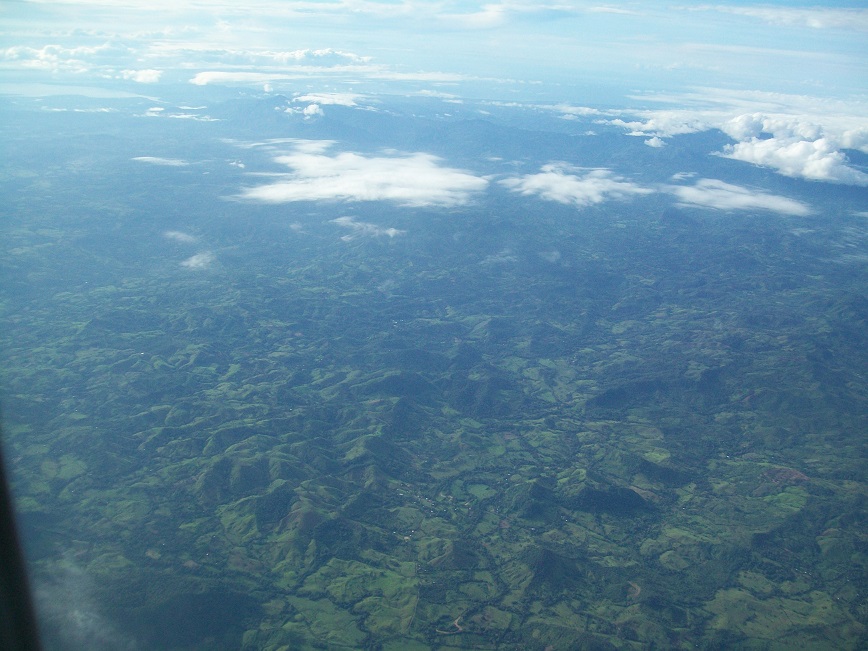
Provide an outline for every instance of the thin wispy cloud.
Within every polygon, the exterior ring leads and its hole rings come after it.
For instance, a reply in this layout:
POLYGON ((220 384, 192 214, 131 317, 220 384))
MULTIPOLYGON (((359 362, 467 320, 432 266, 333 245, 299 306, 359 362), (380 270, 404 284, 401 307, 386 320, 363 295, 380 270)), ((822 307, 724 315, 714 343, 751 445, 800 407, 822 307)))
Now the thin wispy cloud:
POLYGON ((449 13, 436 15, 439 23, 452 29, 472 30, 491 29, 502 26, 509 20, 508 9, 502 4, 491 3, 484 6, 478 11, 463 13, 449 13))
POLYGON ((186 166, 190 164, 187 161, 180 159, 146 156, 141 156, 130 159, 139 162, 146 163, 155 165, 177 167, 186 166))
POLYGON ((180 231, 166 231, 162 235, 167 239, 172 240, 181 243, 194 243, 198 240, 196 237, 187 233, 180 231))
POLYGON ((196 74, 188 82, 194 85, 203 86, 211 84, 232 84, 236 83, 245 84, 260 84, 274 81, 295 79, 299 78, 300 74, 291 74, 272 72, 203 71, 196 74))
POLYGON ((774 25, 805 27, 817 29, 835 29, 868 31, 868 10, 828 7, 808 7, 800 8, 761 6, 704 5, 691 9, 695 11, 713 11, 738 15, 756 19, 774 25))
POLYGON ((351 93, 325 92, 323 93, 310 93, 301 95, 294 97, 292 101, 300 103, 313 103, 323 105, 337 105, 351 107, 357 106, 359 101, 366 96, 356 93, 351 93))
POLYGON ((507 178, 500 181, 500 184, 522 195, 536 195, 548 200, 580 207, 584 207, 610 200, 626 200, 636 196, 649 194, 654 191, 618 176, 608 169, 581 169, 558 163, 551 163, 542 167, 540 173, 507 178))
POLYGON ((333 144, 329 141, 301 141, 288 153, 275 157, 276 162, 290 169, 290 173, 279 175, 276 181, 248 188, 242 191, 240 198, 266 203, 330 200, 337 201, 389 201, 405 206, 428 206, 451 207, 465 204, 487 187, 488 181, 467 171, 448 167, 438 157, 425 153, 396 154, 369 156, 352 152, 342 152, 332 155, 325 152, 333 144))
POLYGON ((208 268, 212 265, 216 258, 214 254, 210 252, 201 252, 190 257, 180 263, 181 266, 193 270, 200 270, 208 268))
POLYGON ((506 248, 497 253, 487 255, 480 263, 481 265, 488 266, 510 264, 518 261, 520 259, 515 255, 514 255, 511 249, 506 248))
POLYGON ((767 211, 785 215, 804 216, 811 214, 811 208, 802 202, 778 195, 771 194, 718 180, 705 178, 697 180, 693 186, 664 186, 663 190, 674 195, 682 207, 706 208, 723 211, 767 211))
POLYGON ((362 222, 356 221, 352 216, 343 216, 329 221, 345 229, 349 229, 351 232, 341 237, 342 241, 349 241, 361 237, 385 237, 392 238, 406 233, 406 231, 393 228, 384 228, 368 222, 362 222))
POLYGON ((566 80, 617 78, 624 88, 680 88, 699 83, 745 88, 746 82, 796 88, 805 81, 844 86, 864 77, 864 50, 852 41, 868 28, 868 11, 862 9, 772 6, 755 2, 664 7, 648 0, 628 3, 542 2, 519 0, 421 2, 417 0, 252 0, 246 3, 212 0, 205 5, 156 0, 40 0, 36 2, 7 3, 6 48, 0 49, 0 68, 120 82, 175 83, 183 76, 197 85, 246 84, 289 93, 287 81, 301 77, 327 79, 378 93, 392 81, 408 85, 399 92, 417 92, 424 83, 480 85, 505 82, 518 96, 521 86, 539 81, 556 83, 562 91, 566 80), (813 31, 830 37, 807 42, 799 38, 813 31), (69 11, 74 5, 78 29, 69 29, 69 11), (420 37, 428 45, 417 48, 420 37))

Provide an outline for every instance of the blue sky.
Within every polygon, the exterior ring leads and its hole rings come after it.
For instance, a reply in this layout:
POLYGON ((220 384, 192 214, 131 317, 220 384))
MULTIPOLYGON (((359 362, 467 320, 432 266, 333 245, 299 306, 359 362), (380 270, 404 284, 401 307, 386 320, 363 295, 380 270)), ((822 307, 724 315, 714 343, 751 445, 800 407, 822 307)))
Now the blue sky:
MULTIPOLYGON (((473 99, 523 102, 566 119, 589 118, 618 127, 653 147, 665 147, 669 137, 717 128, 734 140, 720 155, 769 168, 783 175, 815 181, 868 185, 868 174, 849 163, 846 150, 868 151, 868 12, 855 2, 701 3, 542 1, 512 0, 481 2, 394 0, 197 0, 8 0, 0 6, 0 90, 13 93, 25 83, 43 93, 49 84, 90 88, 90 92, 122 91, 159 99, 212 86, 288 96, 304 118, 315 118, 334 104, 374 108, 376 94, 432 96, 455 102, 473 99)), ((157 106, 151 115, 170 115, 157 106)))
POLYGON ((139 79, 188 80, 197 72, 245 72, 280 75, 324 76, 332 82, 383 85, 389 82, 428 83, 479 95, 576 101, 598 88, 674 91, 695 85, 835 96, 866 92, 868 74, 868 10, 855 8, 856 3, 742 3, 734 4, 627 2, 606 4, 590 2, 441 2, 349 0, 276 0, 179 2, 168 0, 39 0, 3 2, 0 14, 2 69, 67 75, 79 82, 91 76, 116 76, 124 70, 155 70, 139 79), (347 56, 291 59, 279 55, 303 51, 337 51, 347 56))

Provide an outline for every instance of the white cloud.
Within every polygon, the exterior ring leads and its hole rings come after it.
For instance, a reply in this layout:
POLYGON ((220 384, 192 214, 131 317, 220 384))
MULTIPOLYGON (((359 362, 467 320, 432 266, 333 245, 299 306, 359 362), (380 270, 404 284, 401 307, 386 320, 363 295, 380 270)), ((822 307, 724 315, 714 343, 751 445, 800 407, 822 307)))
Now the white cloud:
POLYGON ((725 147, 721 155, 725 157, 771 168, 785 176, 858 185, 868 185, 868 175, 849 166, 847 157, 839 148, 843 146, 865 150, 868 143, 868 128, 855 128, 838 134, 832 133, 827 137, 826 130, 820 125, 801 118, 789 118, 755 113, 739 116, 722 125, 722 130, 739 142, 725 147))
POLYGON ((672 110, 668 111, 645 111, 637 112, 638 120, 625 120, 618 118, 607 120, 601 120, 601 122, 620 127, 628 130, 628 135, 645 137, 649 136, 658 137, 669 137, 703 131, 713 128, 714 123, 711 116, 707 113, 688 110, 672 110))
POLYGON ((483 259, 480 263, 482 265, 489 266, 505 264, 510 264, 518 261, 519 259, 508 247, 495 254, 490 254, 483 259))
POLYGON ((80 74, 89 72, 97 68, 114 65, 121 61, 132 61, 135 53, 130 47, 109 43, 105 43, 101 45, 69 47, 57 44, 51 44, 38 48, 26 46, 13 46, 0 50, 0 59, 7 66, 48 71, 54 73, 67 73, 80 74))
POLYGON ((368 63, 371 57, 357 55, 353 53, 329 48, 315 50, 305 49, 286 52, 274 52, 248 53, 253 56, 268 58, 278 63, 290 64, 310 63, 321 66, 336 66, 340 65, 368 63))
POLYGON ((677 135, 719 129, 738 142, 717 153, 725 157, 771 168, 782 175, 812 180, 868 186, 868 175, 850 166, 843 149, 857 149, 868 154, 868 103, 863 99, 834 100, 809 96, 755 91, 733 91, 709 88, 702 88, 690 93, 645 95, 633 98, 687 107, 674 109, 608 111, 609 115, 621 114, 617 117, 600 118, 600 122, 627 129, 629 135, 663 139, 677 135))
POLYGON ((121 78, 134 81, 140 83, 158 83, 162 75, 162 70, 146 69, 144 70, 125 70, 121 71, 121 78))
POLYGON ((212 84, 241 83, 246 84, 260 84, 264 82, 274 81, 284 79, 296 79, 299 75, 291 75, 283 73, 259 72, 249 72, 206 71, 197 73, 194 77, 189 80, 189 83, 201 86, 212 84))
MULTIPOLYGON (((367 78, 391 81, 416 81, 436 83, 456 83, 466 81, 480 81, 484 78, 469 76, 465 74, 435 71, 403 72, 390 71, 385 69, 379 70, 372 70, 366 74, 367 78)), ((497 81, 493 79, 486 79, 489 81, 497 81)))
POLYGON ((158 157, 143 156, 131 158, 131 160, 157 165, 178 167, 179 166, 186 166, 190 164, 188 162, 180 159, 174 159, 158 157))
POLYGON ((194 255, 180 263, 180 265, 187 268, 196 270, 208 268, 214 262, 215 258, 214 254, 210 252, 203 252, 194 255))
POLYGON ((451 28, 475 30, 476 29, 489 29, 501 26, 506 23, 508 18, 506 8, 502 5, 492 4, 488 4, 483 6, 481 10, 472 13, 452 14, 443 14, 438 17, 441 22, 451 28))
POLYGON ((276 156, 275 161, 290 168, 291 173, 280 175, 278 181, 242 190, 241 198, 268 203, 327 200, 358 201, 389 200, 405 206, 434 206, 449 207, 468 203, 474 195, 487 187, 487 180, 462 170, 441 166, 441 159, 427 153, 397 154, 370 157, 351 152, 342 152, 330 157, 325 151, 333 144, 329 141, 295 141, 292 153, 276 156))
POLYGON ((351 107, 357 106, 357 101, 365 97, 355 93, 310 93, 294 97, 292 101, 302 103, 314 103, 324 105, 337 105, 351 107))
POLYGON ((173 240, 182 243, 193 243, 197 241, 197 238, 189 234, 179 231, 167 231, 162 234, 167 239, 173 240))
POLYGON ((665 186, 664 190, 676 196, 679 205, 691 207, 709 208, 724 211, 749 210, 760 210, 798 216, 806 216, 812 212, 809 206, 801 202, 778 195, 774 195, 727 183, 714 179, 700 179, 692 186, 665 186))
POLYGON ((591 116, 596 116, 602 114, 602 110, 581 106, 577 106, 561 103, 563 104, 549 105, 539 105, 538 108, 549 110, 553 110, 562 114, 562 117, 568 117, 573 118, 591 116))
POLYGON ((595 6, 585 9, 590 13, 607 13, 625 15, 640 15, 636 11, 610 6, 595 6))
POLYGON ((829 139, 821 138, 814 141, 772 138, 763 140, 757 139, 726 146, 721 155, 725 157, 771 168, 783 175, 811 180, 825 181, 864 186, 868 185, 868 175, 849 166, 847 156, 837 149, 829 139))
POLYGON ((838 28, 848 30, 868 31, 868 10, 862 9, 831 8, 821 7, 797 8, 775 7, 747 7, 718 5, 710 6, 706 5, 694 8, 698 10, 709 10, 745 16, 758 19, 771 24, 789 26, 800 26, 818 29, 838 28))
MULTIPOLYGON (((212 117, 205 115, 199 115, 188 113, 164 113, 163 116, 170 119, 186 119, 195 121, 210 122, 214 122, 221 121, 221 119, 212 117)), ((155 116, 155 114, 148 113, 148 116, 155 116)))
POLYGON ((383 228, 371 223, 355 221, 353 217, 349 216, 343 216, 330 221, 344 228, 350 229, 352 232, 340 238, 344 241, 349 241, 363 236, 372 237, 378 237, 385 236, 391 238, 406 233, 406 231, 393 228, 383 228))
POLYGON ((324 112, 320 106, 316 104, 311 104, 303 109, 303 115, 307 118, 311 118, 320 116, 324 116, 324 112))
POLYGON ((649 194, 654 191, 615 175, 608 169, 595 169, 587 170, 574 168, 561 163, 552 163, 542 167, 540 173, 504 179, 500 183, 515 192, 525 195, 537 195, 545 199, 582 207, 600 203, 607 200, 626 200, 633 196, 649 194))
POLYGON ((330 68, 320 67, 301 66, 297 68, 283 68, 273 71, 208 70, 197 73, 188 82, 192 84, 203 86, 213 84, 244 84, 260 86, 268 84, 273 88, 272 83, 309 77, 321 77, 336 78, 342 76, 355 79, 362 77, 373 80, 392 81, 416 81, 430 83, 454 83, 480 79, 456 73, 430 71, 408 72, 393 71, 380 66, 343 66, 330 68))
POLYGON ((424 89, 410 93, 408 93, 412 96, 427 97, 445 99, 456 99, 459 97, 457 95, 428 89, 424 89))
POLYGON ((643 142, 646 145, 655 148, 660 148, 666 146, 666 142, 659 137, 655 136, 643 142))
POLYGON ((310 49, 287 51, 264 49, 241 49, 191 41, 179 41, 172 39, 162 39, 149 46, 147 52, 150 56, 163 61, 184 61, 189 67, 198 68, 223 67, 235 70, 281 72, 343 70, 364 70, 370 65, 371 57, 361 56, 354 53, 327 48, 314 50, 310 49))

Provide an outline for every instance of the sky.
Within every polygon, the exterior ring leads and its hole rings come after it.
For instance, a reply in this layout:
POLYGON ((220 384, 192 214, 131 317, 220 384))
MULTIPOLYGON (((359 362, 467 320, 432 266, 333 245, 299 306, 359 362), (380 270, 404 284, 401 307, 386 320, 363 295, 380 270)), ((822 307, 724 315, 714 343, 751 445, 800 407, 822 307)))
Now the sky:
POLYGON ((0 70, 49 73, 82 81, 90 76, 149 83, 172 81, 210 83, 220 80, 255 81, 318 77, 341 83, 419 82, 446 88, 458 84, 466 92, 477 86, 487 94, 499 89, 502 96, 576 100, 590 86, 673 91, 696 85, 831 97, 865 92, 868 78, 868 9, 857 8, 859 3, 730 3, 726 4, 637 2, 603 3, 567 1, 443 2, 352 0, 252 0, 247 2, 151 0, 6 0, 0 7, 0 70))
MULTIPOLYGON (((591 118, 620 128, 652 147, 664 147, 673 136, 719 128, 734 142, 716 154, 772 169, 786 177, 861 186, 868 185, 867 173, 851 162, 847 152, 868 152, 868 10, 858 2, 772 2, 700 3, 543 1, 291 0, 5 0, 0 6, 0 92, 50 93, 76 86, 94 95, 115 92, 158 98, 169 89, 237 88, 290 96, 299 114, 314 119, 336 104, 374 109, 376 94, 425 95, 458 103, 467 99, 526 103, 565 119, 591 118)), ((283 162, 304 177, 304 165, 327 162, 336 170, 360 161, 292 151, 283 162)), ((445 206, 472 191, 458 175, 456 195, 437 199, 445 206)), ((400 162, 422 171, 435 163, 421 156, 400 162)), ((278 184, 260 191, 265 202, 289 191, 278 184)), ((393 166, 387 159, 372 159, 368 165, 393 166)), ((172 117, 196 117, 193 112, 172 117)))

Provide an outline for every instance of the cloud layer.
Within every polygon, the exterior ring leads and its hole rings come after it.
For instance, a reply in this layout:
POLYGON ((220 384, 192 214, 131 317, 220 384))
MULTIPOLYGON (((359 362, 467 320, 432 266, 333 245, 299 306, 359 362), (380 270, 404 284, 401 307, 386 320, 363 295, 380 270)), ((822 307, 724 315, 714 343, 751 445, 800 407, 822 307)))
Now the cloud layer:
POLYGON ((745 16, 758 19, 771 24, 786 26, 801 26, 817 29, 830 29, 835 28, 868 32, 868 12, 863 9, 855 9, 824 7, 793 8, 765 6, 751 7, 718 5, 710 6, 706 5, 694 8, 697 10, 708 10, 745 16))
MULTIPOLYGON (((853 149, 868 154, 868 103, 862 98, 836 100, 800 95, 754 91, 733 91, 711 88, 700 88, 688 93, 639 95, 634 99, 679 106, 675 108, 597 111, 595 121, 625 129, 629 135, 647 138, 646 145, 660 147, 665 138, 715 129, 721 130, 736 142, 715 153, 724 157, 770 168, 782 175, 802 179, 863 186, 868 185, 868 175, 852 166, 844 150, 853 149)), ((578 115, 594 116, 593 110, 563 105, 539 106, 559 113, 570 120, 578 115)))
POLYGON ((329 156, 326 152, 332 143, 324 141, 299 141, 292 152, 275 157, 275 161, 291 169, 290 173, 279 176, 277 181, 244 189, 241 198, 267 203, 331 200, 344 201, 365 201, 388 200, 403 206, 428 206, 451 207, 468 203, 474 195, 487 187, 488 181, 469 172, 443 166, 441 159, 426 153, 418 153, 368 156, 348 151, 329 156))

